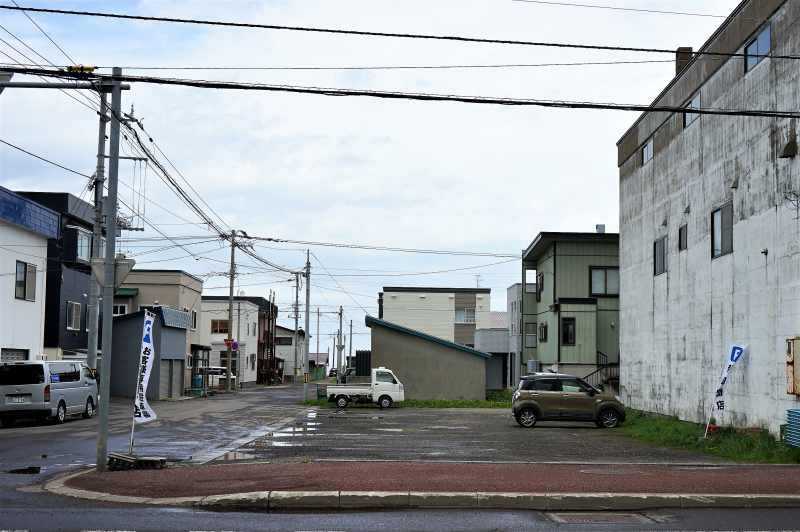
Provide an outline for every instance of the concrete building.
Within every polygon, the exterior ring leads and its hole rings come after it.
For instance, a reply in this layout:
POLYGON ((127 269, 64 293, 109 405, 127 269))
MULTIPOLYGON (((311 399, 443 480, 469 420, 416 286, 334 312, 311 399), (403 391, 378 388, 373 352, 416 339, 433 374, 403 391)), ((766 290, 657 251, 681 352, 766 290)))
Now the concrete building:
POLYGON ((303 359, 305 351, 305 332, 302 328, 297 330, 297 351, 295 351, 295 330, 277 324, 275 332, 275 350, 279 365, 283 368, 283 374, 285 379, 302 379, 302 371, 303 359))
POLYGON ((491 307, 490 288, 443 288, 421 287, 384 287, 378 298, 379 318, 418 331, 470 347, 475 346, 475 328, 485 328, 488 324, 491 307))
POLYGON ((404 385, 406 399, 459 399, 480 400, 485 399, 486 385, 486 360, 492 358, 489 354, 434 336, 383 320, 367 316, 365 322, 371 330, 371 366, 376 367, 382 366, 392 369, 404 385))
MULTIPOLYGON (((507 300, 508 332, 509 336, 508 347, 507 373, 510 381, 514 386, 517 383, 521 374, 522 366, 523 325, 521 310, 522 310, 522 297, 523 295, 521 283, 516 283, 507 288, 507 300)), ((534 334, 528 336, 526 339, 530 345, 528 346, 531 350, 535 350, 536 344, 536 336, 534 330, 534 334)), ((536 284, 529 282, 526 286, 526 293, 535 294, 536 290, 536 284)), ((530 355, 536 352, 531 351, 530 355)))
MULTIPOLYGON (((189 313, 179 311, 166 307, 155 307, 151 311, 157 314, 153 329, 154 362, 147 390, 147 399, 154 400, 180 398, 189 386, 184 369, 186 362, 185 346, 191 317, 189 313)), ((114 317, 112 343, 111 396, 133 397, 136 385, 144 319, 144 310, 114 317)))
POLYGON ((599 225, 597 233, 540 233, 523 253, 523 285, 528 277, 536 275, 535 293, 524 293, 522 308, 523 333, 524 343, 522 364, 534 359, 542 366, 583 377, 598 370, 601 366, 616 365, 619 361, 619 235, 607 233, 599 225))
MULTIPOLYGON (((232 350, 231 368, 233 381, 238 387, 246 387, 256 384, 258 371, 259 323, 260 305, 244 296, 235 296, 233 306, 232 338, 238 342, 238 350, 232 350)), ((227 368, 227 348, 225 341, 228 336, 229 321, 228 316, 228 296, 201 296, 202 308, 200 326, 200 343, 211 346, 209 366, 227 368)), ((219 382, 225 383, 225 376, 219 382)))
MULTIPOLYGON (((641 115, 619 141, 621 290, 621 392, 628 406, 700 422, 709 416, 726 354, 733 343, 747 344, 750 352, 734 367, 725 387, 725 410, 713 413, 719 423, 739 427, 765 427, 777 434, 789 408, 800 408, 800 401, 787 377, 787 340, 800 336, 800 221, 800 160, 797 156, 796 119, 653 112, 641 115)), ((758 110, 797 111, 800 77, 796 61, 771 59, 766 54, 800 55, 800 2, 776 0, 745 0, 699 50, 743 54, 732 58, 709 55, 679 56, 674 78, 654 100, 655 105, 758 110)))
POLYGON ((185 381, 190 382, 192 372, 196 367, 206 365, 210 345, 201 343, 201 333, 198 329, 202 311, 201 298, 203 283, 201 279, 181 270, 133 269, 115 293, 113 309, 114 316, 137 312, 144 309, 152 309, 156 307, 165 307, 185 312, 189 315, 189 325, 184 352, 186 356, 184 367, 186 372, 185 381))
POLYGON ((37 360, 44 352, 45 308, 48 239, 57 239, 59 226, 59 214, 7 189, 0 187, 0 279, 0 313, 4 316, 0 320, 0 361, 37 360))
POLYGON ((87 355, 88 337, 87 333, 88 319, 87 299, 91 272, 90 267, 94 210, 92 205, 71 194, 46 192, 17 192, 21 195, 59 214, 60 220, 57 237, 48 239, 46 277, 44 351, 50 360, 64 359, 85 360, 87 355))

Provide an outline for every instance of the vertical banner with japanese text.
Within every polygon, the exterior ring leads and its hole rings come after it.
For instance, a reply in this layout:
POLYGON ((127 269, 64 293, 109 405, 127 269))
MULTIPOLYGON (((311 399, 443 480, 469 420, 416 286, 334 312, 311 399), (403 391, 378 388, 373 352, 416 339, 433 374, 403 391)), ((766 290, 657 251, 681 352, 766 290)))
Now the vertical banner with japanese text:
MULTIPOLYGON (((711 414, 712 418, 715 411, 721 412, 724 411, 726 406, 724 396, 724 392, 729 376, 731 370, 738 361, 747 353, 748 345, 740 345, 734 344, 731 347, 724 364, 721 375, 719 384, 715 391, 715 396, 712 403, 711 414)), ((711 416, 706 426, 705 436, 708 435, 709 426, 711 422, 711 416)))
POLYGON ((146 393, 152 369, 154 356, 153 339, 153 327, 156 315, 147 311, 145 311, 137 378, 136 394, 134 401, 134 421, 140 424, 149 422, 157 419, 156 413, 152 409, 147 400, 146 393))

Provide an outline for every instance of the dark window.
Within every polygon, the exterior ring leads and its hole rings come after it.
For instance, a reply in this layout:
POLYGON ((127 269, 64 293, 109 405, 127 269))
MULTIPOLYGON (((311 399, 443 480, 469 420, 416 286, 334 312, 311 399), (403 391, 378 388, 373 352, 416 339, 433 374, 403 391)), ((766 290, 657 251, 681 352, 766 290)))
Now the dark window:
POLYGON ((215 320, 211 319, 211 334, 227 334, 229 329, 228 324, 228 320, 215 320))
POLYGON ((536 379, 532 381, 534 383, 531 389, 539 391, 561 391, 561 388, 559 380, 555 378, 546 378, 542 379, 536 379))
POLYGON ((667 272, 667 236, 663 236, 654 242, 654 277, 667 272))
POLYGON ((15 289, 15 298, 30 301, 35 301, 36 289, 36 279, 37 269, 35 264, 31 264, 20 261, 16 261, 15 289))
POLYGON ((44 373, 42 364, 11 364, 7 365, 0 365, 0 386, 16 385, 39 384, 44 383, 44 373))
POLYGON ((112 315, 115 316, 123 315, 127 314, 127 304, 114 304, 112 308, 112 315))
POLYGON ((50 363, 50 379, 52 383, 61 382, 75 382, 80 381, 81 373, 76 363, 50 363))
POLYGON ((766 25, 761 31, 745 48, 745 72, 749 71, 763 60, 771 51, 771 29, 769 25, 766 25))
POLYGON ((619 268, 591 267, 590 269, 591 287, 591 296, 619 295, 619 268))
POLYGON ((525 348, 535 348, 537 345, 537 323, 525 323, 525 348))
POLYGON ((688 246, 688 232, 687 225, 683 224, 679 229, 678 236, 678 247, 679 251, 687 250, 688 246))
POLYGON ((81 314, 81 304, 77 302, 66 301, 66 326, 67 330, 78 331, 80 330, 81 314))
POLYGON ((653 158, 653 140, 651 137, 644 145, 641 150, 642 158, 642 164, 644 165, 653 158))
POLYGON ((376 374, 376 381, 386 383, 397 384, 393 377, 391 373, 379 371, 376 374))
POLYGON ((538 342, 547 342, 547 334, 548 328, 547 323, 540 323, 539 325, 539 329, 538 342))
POLYGON ((537 273, 536 280, 536 301, 541 303, 541 296, 544 289, 544 273, 537 273))
POLYGON ((713 211, 711 217, 712 239, 712 247, 711 252, 713 258, 732 253, 733 249, 733 203, 729 203, 713 211))
POLYGON ((562 318, 562 326, 561 333, 562 345, 575 345, 576 341, 576 322, 575 318, 562 318))
POLYGON ((286 346, 288 345, 292 345, 292 342, 293 338, 291 337, 279 337, 275 338, 275 344, 278 345, 286 346))
MULTIPOLYGON (((700 109, 701 105, 700 93, 697 93, 688 103, 687 101, 686 107, 690 109, 700 109)), ((696 113, 688 112, 684 112, 684 127, 688 126, 700 117, 700 114, 696 113)))
POLYGON ((191 327, 192 331, 197 329, 198 315, 197 311, 192 309, 191 314, 191 327))

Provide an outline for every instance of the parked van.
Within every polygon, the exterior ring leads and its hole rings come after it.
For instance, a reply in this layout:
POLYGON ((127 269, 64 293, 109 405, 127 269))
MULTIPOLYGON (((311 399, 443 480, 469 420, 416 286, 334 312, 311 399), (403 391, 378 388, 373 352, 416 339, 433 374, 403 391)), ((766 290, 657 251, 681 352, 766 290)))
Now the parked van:
POLYGON ((83 415, 84 419, 94 416, 98 402, 98 385, 93 373, 84 363, 64 361, 24 361, 22 362, 0 362, 0 425, 5 427, 13 425, 15 419, 24 418, 52 419, 57 423, 63 423, 70 415, 83 415))

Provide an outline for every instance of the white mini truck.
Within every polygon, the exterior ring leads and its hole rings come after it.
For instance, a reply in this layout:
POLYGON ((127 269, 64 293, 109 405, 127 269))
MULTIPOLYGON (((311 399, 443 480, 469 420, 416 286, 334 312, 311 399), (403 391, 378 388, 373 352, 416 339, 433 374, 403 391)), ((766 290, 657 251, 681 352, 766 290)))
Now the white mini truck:
POLYGON ((327 385, 327 392, 328 401, 336 403, 337 407, 344 408, 351 402, 372 403, 377 403, 380 408, 389 408, 393 403, 404 401, 404 386, 390 369, 380 367, 371 369, 371 379, 369 383, 357 384, 327 385))

